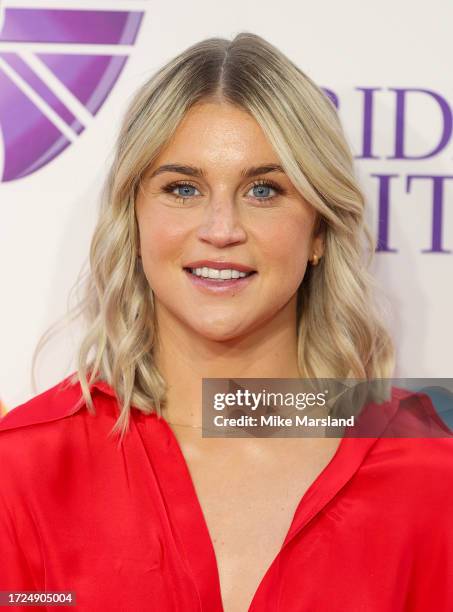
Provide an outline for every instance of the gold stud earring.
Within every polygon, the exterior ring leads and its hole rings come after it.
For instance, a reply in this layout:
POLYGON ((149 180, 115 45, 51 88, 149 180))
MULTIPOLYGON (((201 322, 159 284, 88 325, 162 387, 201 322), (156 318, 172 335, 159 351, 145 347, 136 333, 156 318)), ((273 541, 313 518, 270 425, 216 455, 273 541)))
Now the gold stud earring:
POLYGON ((317 254, 315 253, 313 253, 311 260, 310 258, 310 263, 315 266, 316 265, 318 264, 319 258, 317 254))

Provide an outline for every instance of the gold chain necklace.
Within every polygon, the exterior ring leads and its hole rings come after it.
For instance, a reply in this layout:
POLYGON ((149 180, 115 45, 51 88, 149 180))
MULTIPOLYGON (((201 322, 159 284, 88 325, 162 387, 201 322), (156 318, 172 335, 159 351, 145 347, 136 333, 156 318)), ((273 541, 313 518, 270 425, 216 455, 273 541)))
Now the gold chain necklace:
POLYGON ((187 424, 177 423, 166 420, 166 421, 168 424, 182 427, 186 427, 196 429, 201 429, 204 427, 202 426, 198 426, 187 424))

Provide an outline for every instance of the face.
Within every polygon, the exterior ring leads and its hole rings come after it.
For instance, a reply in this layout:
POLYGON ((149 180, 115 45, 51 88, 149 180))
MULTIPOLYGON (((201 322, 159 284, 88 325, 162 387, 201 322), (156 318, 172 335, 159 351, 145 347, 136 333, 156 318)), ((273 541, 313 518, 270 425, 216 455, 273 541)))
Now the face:
POLYGON ((143 269, 154 294, 158 327, 178 323, 209 339, 222 341, 241 337, 268 324, 277 317, 295 326, 297 290, 304 276, 308 260, 313 253, 322 254, 322 238, 313 236, 316 217, 315 210, 305 202, 280 167, 280 161, 257 122, 246 112, 226 103, 205 103, 190 108, 165 148, 146 173, 136 201, 136 209, 143 269))

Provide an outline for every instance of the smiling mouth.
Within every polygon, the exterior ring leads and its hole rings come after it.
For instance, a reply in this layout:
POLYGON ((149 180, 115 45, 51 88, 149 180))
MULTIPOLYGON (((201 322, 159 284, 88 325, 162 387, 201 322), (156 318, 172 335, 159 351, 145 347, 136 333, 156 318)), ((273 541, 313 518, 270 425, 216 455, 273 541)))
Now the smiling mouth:
POLYGON ((258 273, 255 271, 245 272, 234 271, 218 270, 206 272, 202 272, 203 268, 191 268, 183 267, 184 271, 201 280, 221 283, 225 282, 240 281, 253 275, 258 273))

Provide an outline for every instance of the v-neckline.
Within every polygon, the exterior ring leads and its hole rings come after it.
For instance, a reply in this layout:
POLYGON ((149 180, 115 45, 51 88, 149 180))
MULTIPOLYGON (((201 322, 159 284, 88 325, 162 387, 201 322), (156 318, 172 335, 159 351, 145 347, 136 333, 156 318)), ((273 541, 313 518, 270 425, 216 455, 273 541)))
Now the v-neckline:
MULTIPOLYGON (((163 477, 161 481, 162 490, 166 496, 167 506, 177 524, 177 528, 182 542, 189 570, 195 581, 200 597, 200 609, 212 612, 224 612, 223 602, 220 584, 219 568, 213 542, 188 464, 176 435, 164 418, 157 417, 155 422, 162 425, 167 435, 168 448, 172 458, 178 457, 178 470, 167 461, 160 460, 160 466, 169 471, 167 478, 163 477), (202 603, 210 601, 210 607, 203 608, 202 603), (206 584, 207 579, 215 581, 210 584, 206 584), (181 504, 182 498, 187 505, 181 504)), ((261 592, 265 588, 266 578, 278 560, 282 551, 293 539, 326 505, 351 478, 359 468, 366 455, 378 438, 355 438, 343 437, 334 454, 302 496, 296 507, 287 533, 281 546, 259 582, 247 609, 252 612, 261 592)))
MULTIPOLYGON (((173 533, 183 550, 186 571, 192 579, 198 594, 200 611, 224 612, 220 583, 218 563, 212 539, 187 461, 175 434, 165 419, 154 412, 136 421, 140 429, 147 424, 159 426, 166 436, 153 436, 147 448, 153 458, 154 465, 159 467, 155 472, 169 517, 174 527, 173 533), (175 457, 180 460, 177 466, 174 461, 175 457)), ((397 412, 399 402, 411 393, 393 387, 391 400, 381 406, 377 413, 372 412, 372 404, 368 404, 360 415, 364 422, 369 418, 373 423, 374 437, 351 437, 344 435, 334 454, 302 496, 296 507, 288 531, 280 548, 259 582, 248 608, 248 612, 258 612, 260 603, 266 599, 266 583, 283 550, 335 496, 351 479, 358 470, 373 446, 379 439, 397 412)), ((109 384, 101 380, 92 385, 115 398, 115 393, 109 384)))

